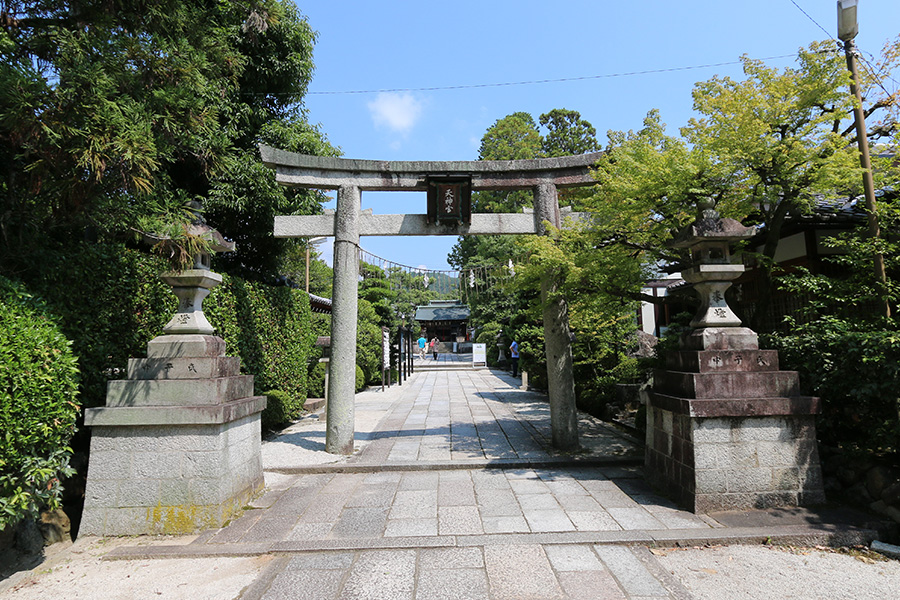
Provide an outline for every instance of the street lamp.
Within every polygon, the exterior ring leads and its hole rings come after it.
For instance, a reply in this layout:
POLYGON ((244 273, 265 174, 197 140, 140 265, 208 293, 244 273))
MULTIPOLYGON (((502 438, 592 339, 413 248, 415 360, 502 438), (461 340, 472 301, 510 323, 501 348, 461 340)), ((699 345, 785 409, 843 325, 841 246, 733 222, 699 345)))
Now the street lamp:
MULTIPOLYGON (((859 82, 859 76, 856 61, 858 51, 854 39, 858 33, 857 10, 858 0, 837 0, 838 22, 838 38, 843 41, 848 68, 851 74, 851 91, 856 99, 854 113, 861 166, 863 170, 863 181, 868 224, 870 238, 877 239, 881 236, 877 218, 874 186, 866 127, 859 82)), ((874 256, 874 269, 876 280, 882 285, 882 292, 887 288, 886 275, 883 255, 876 250, 874 256)), ((885 317, 890 318, 890 302, 885 297, 882 309, 885 317)))
POLYGON ((858 33, 857 10, 858 0, 838 0, 837 4, 838 14, 838 36, 840 40, 845 41, 854 39, 858 33))

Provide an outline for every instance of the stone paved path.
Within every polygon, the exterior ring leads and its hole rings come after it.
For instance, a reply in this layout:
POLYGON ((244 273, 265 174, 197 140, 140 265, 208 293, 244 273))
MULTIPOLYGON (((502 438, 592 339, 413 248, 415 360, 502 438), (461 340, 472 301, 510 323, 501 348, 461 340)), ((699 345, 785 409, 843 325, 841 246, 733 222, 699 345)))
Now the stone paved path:
POLYGON ((579 417, 585 451, 568 457, 549 448, 549 407, 543 394, 518 389, 519 381, 497 371, 462 369, 419 371, 402 385, 357 395, 358 453, 346 459, 324 454, 324 421, 306 419, 264 445, 267 492, 228 527, 203 533, 187 545, 117 548, 110 559, 273 555, 277 557, 240 597, 244 600, 291 598, 417 598, 624 598, 635 599, 690 598, 690 594, 661 567, 646 546, 801 537, 812 540, 808 515, 780 515, 777 527, 733 526, 725 516, 699 516, 680 510, 645 484, 640 466, 642 451, 636 441, 587 416, 579 417))

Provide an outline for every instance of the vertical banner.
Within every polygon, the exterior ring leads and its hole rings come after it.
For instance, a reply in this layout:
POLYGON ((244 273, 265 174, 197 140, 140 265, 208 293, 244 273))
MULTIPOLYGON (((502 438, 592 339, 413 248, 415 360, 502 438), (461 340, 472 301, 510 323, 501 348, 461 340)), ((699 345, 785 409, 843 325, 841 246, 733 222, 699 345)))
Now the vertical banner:
POLYGON ((385 372, 390 370, 390 333, 388 327, 382 327, 382 388, 385 389, 385 372))

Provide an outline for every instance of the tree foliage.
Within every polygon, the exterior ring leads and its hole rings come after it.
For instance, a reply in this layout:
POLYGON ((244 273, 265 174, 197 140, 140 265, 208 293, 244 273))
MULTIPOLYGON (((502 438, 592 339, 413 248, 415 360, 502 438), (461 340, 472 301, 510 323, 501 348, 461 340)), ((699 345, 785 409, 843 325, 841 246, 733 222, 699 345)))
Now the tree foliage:
POLYGON ((287 194, 272 183, 272 174, 251 164, 258 141, 277 139, 313 152, 334 153, 316 130, 305 124, 299 105, 313 72, 312 53, 314 33, 292 4, 284 1, 192 3, 180 0, 146 3, 89 0, 8 2, 0 33, 0 186, 2 217, 0 252, 6 272, 15 271, 48 236, 65 240, 97 235, 120 237, 133 232, 156 232, 177 239, 188 239, 186 227, 194 216, 184 209, 190 201, 206 201, 210 216, 221 218, 223 234, 241 238, 246 257, 238 266, 250 272, 269 273, 273 266, 250 260, 270 254, 267 248, 255 254, 253 246, 271 236, 235 217, 234 211, 260 215, 251 225, 278 209, 288 212, 316 210, 313 194, 287 194), (258 194, 251 207, 235 200, 241 194, 258 194))
POLYGON ((808 49, 799 51, 797 67, 778 70, 746 57, 742 59, 745 79, 740 82, 718 77, 696 84, 693 94, 694 107, 702 116, 691 120, 681 133, 699 151, 713 156, 739 176, 737 184, 745 194, 760 222, 765 223, 767 238, 762 254, 769 263, 773 259, 785 218, 790 214, 802 214, 810 211, 816 193, 835 193, 852 188, 860 179, 857 154, 835 130, 835 124, 848 117, 853 102, 847 91, 849 76, 845 67, 834 53, 826 53, 821 45, 815 44, 808 49))

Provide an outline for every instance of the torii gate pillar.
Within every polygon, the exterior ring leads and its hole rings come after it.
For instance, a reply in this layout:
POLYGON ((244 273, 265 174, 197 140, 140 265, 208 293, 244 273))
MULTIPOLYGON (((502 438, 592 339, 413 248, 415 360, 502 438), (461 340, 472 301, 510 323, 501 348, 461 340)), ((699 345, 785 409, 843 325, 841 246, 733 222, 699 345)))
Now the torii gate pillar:
POLYGON ((356 354, 359 258, 358 252, 360 239, 359 220, 361 205, 361 194, 358 186, 342 185, 338 190, 334 226, 335 240, 334 244, 331 353, 327 411, 326 451, 333 454, 352 454, 354 447, 354 411, 356 368, 356 354))
MULTIPOLYGON (((565 451, 575 450, 579 447, 577 426, 577 415, 574 385, 573 359, 571 347, 571 337, 568 323, 567 304, 564 298, 556 297, 558 283, 551 278, 547 278, 542 281, 541 298, 543 309, 543 320, 548 379, 548 389, 551 414, 552 443, 555 448, 565 451)), ((540 234, 546 235, 545 221, 558 229, 561 225, 560 213, 556 186, 551 183, 545 183, 534 187, 534 206, 540 234)))

